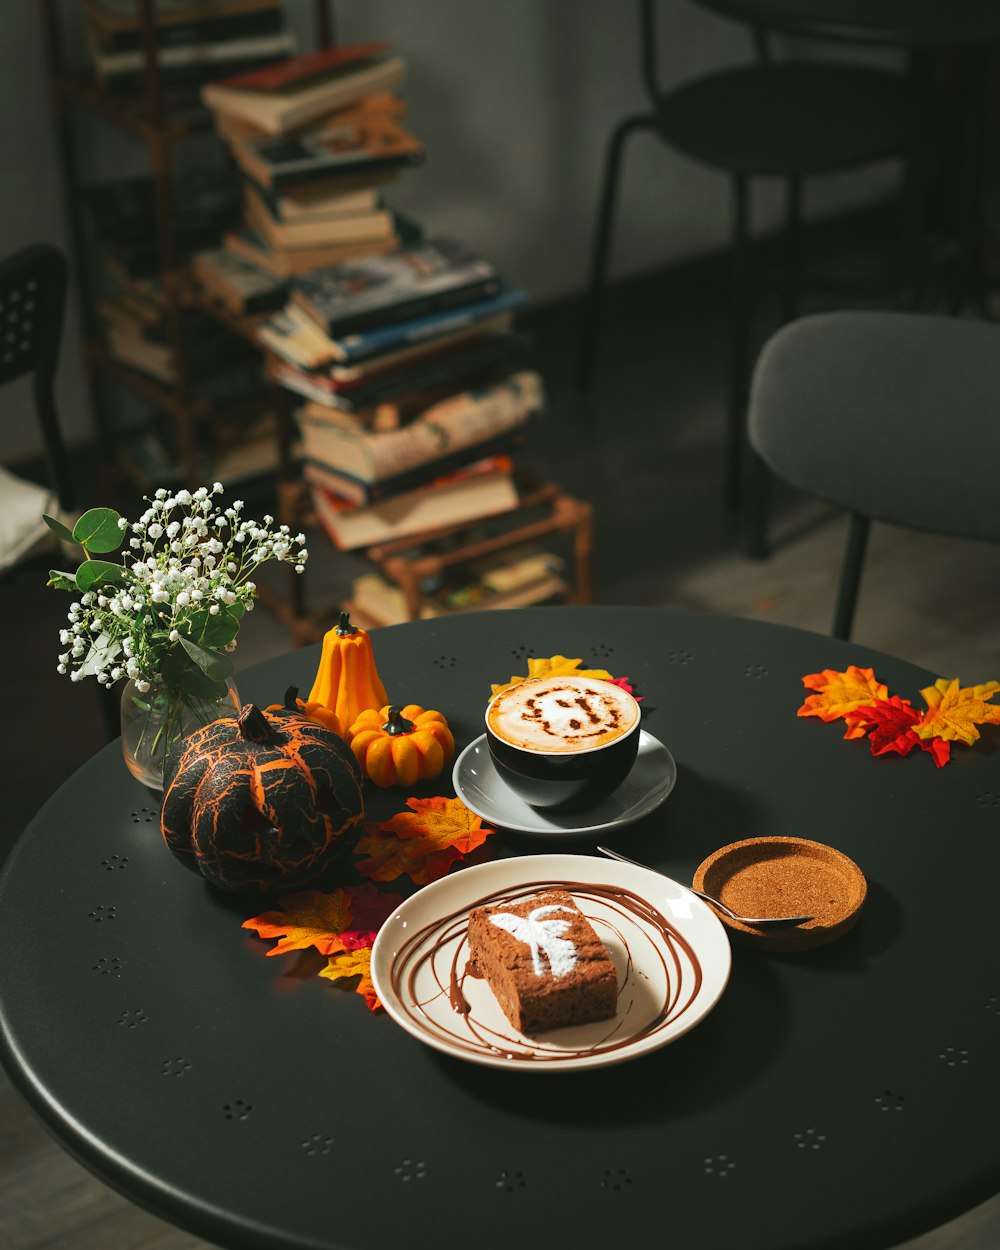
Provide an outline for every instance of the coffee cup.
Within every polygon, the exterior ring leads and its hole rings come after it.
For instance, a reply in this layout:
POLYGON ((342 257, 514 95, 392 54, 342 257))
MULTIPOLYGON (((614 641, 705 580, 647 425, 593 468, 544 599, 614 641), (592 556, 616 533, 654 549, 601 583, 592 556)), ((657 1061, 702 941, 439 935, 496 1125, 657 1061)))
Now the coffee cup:
POLYGON ((581 811, 602 802, 625 780, 636 759, 640 733, 640 708, 630 693, 608 681, 576 676, 532 678, 496 693, 486 708, 486 740, 497 775, 520 798, 534 808, 555 812, 581 811))

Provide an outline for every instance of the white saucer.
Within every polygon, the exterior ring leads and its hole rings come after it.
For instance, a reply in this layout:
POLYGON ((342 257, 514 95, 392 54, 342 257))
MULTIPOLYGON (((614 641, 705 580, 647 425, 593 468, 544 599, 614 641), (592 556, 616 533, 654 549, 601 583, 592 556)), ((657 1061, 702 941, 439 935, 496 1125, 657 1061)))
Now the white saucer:
POLYGON ((531 807, 509 789, 495 771, 484 734, 465 748, 454 763, 453 783, 458 796, 470 810, 487 822, 514 831, 538 837, 557 838, 602 832, 623 827, 636 822, 660 806, 672 791, 677 777, 676 764, 669 750, 647 731, 641 730, 636 762, 623 784, 599 805, 581 812, 549 813, 531 807))

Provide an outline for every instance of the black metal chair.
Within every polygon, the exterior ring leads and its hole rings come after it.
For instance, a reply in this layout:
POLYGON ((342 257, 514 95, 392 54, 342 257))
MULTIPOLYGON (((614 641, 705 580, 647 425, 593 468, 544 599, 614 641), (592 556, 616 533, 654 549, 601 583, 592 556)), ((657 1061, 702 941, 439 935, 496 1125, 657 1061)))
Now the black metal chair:
POLYGON ((26 247, 0 263, 0 387, 31 373, 35 406, 42 435, 49 485, 62 511, 69 512, 77 505, 68 458, 60 430, 54 398, 54 380, 58 364, 67 286, 67 264, 61 252, 51 245, 37 244, 26 247))
POLYGON ((754 449, 773 472, 790 485, 849 511, 850 523, 831 633, 840 639, 850 637, 871 520, 961 538, 1000 541, 1000 497, 995 468, 1000 458, 1000 425, 995 416, 1000 389, 1000 326, 993 323, 914 313, 845 311, 805 316, 781 328, 766 343, 753 373, 749 410, 749 438, 754 449))
POLYGON ((616 126, 609 141, 593 245, 578 376, 581 391, 588 391, 598 352, 602 307, 617 191, 626 141, 641 130, 651 132, 688 157, 729 174, 733 202, 732 279, 729 338, 726 494, 730 507, 737 507, 741 491, 752 306, 749 277, 750 179, 757 177, 782 178, 786 183, 785 266, 781 320, 796 316, 799 285, 799 238, 804 180, 907 154, 912 116, 907 80, 902 74, 855 65, 814 61, 772 63, 763 34, 755 32, 758 62, 720 71, 666 92, 660 87, 656 61, 656 0, 639 0, 642 75, 651 110, 625 118, 616 126))
MULTIPOLYGON (((62 337, 68 276, 68 267, 62 252, 48 244, 34 244, 19 251, 0 263, 0 387, 31 374, 34 402, 42 438, 49 487, 57 501, 60 512, 66 515, 73 513, 77 503, 68 454, 61 433, 53 390, 62 337)), ((116 699, 111 689, 97 688, 102 720, 108 739, 115 737, 121 729, 116 699)))

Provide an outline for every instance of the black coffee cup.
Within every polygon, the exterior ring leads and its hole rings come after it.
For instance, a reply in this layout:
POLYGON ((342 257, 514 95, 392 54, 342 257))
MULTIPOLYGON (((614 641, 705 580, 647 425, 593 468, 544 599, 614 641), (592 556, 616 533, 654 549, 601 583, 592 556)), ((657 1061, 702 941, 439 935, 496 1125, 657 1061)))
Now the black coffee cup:
MULTIPOLYGON (((489 723, 489 709, 504 692, 499 692, 487 707, 486 740, 496 772, 511 791, 532 807, 553 812, 569 812, 585 810, 602 802, 626 779, 636 760, 640 735, 640 715, 636 705, 634 723, 629 728, 603 745, 550 752, 511 743, 494 732, 489 723)), ((623 694, 631 701, 631 697, 619 689, 615 696, 623 694)))

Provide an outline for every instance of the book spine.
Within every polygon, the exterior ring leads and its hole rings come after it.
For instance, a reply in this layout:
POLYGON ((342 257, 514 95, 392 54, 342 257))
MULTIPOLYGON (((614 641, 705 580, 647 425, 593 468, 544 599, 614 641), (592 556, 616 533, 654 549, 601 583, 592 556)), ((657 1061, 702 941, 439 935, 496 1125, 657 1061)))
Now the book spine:
MULTIPOLYGON (((404 428, 392 432, 372 434, 351 434, 335 429, 327 430, 329 464, 363 481, 372 483, 391 478, 416 467, 455 453, 519 426, 545 406, 540 376, 532 371, 523 371, 493 386, 476 391, 467 391, 432 406, 404 428)), ((302 422, 304 441, 315 448, 323 432, 306 416, 302 422)))
POLYGON ((311 454, 303 436, 303 454, 307 467, 311 464, 327 476, 324 483, 331 492, 351 501, 361 504, 375 503, 391 496, 426 484, 436 478, 455 471, 473 460, 514 450, 523 442, 524 431, 519 427, 491 437, 479 443, 405 471, 393 477, 374 482, 366 482, 333 467, 320 456, 311 454))
POLYGON ((394 349, 430 340, 465 329, 502 312, 516 309, 526 302, 525 292, 518 288, 510 288, 492 298, 468 303, 461 307, 440 311, 434 314, 334 339, 338 359, 347 363, 369 359, 394 349))

